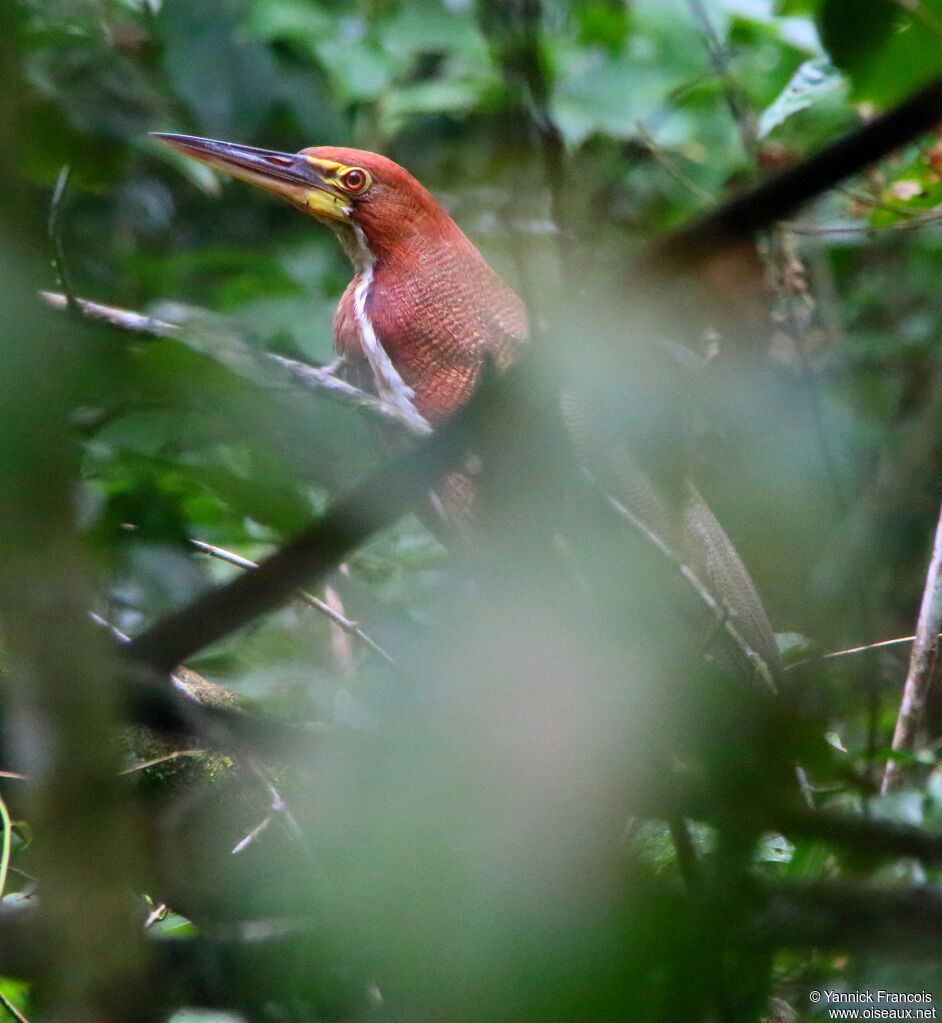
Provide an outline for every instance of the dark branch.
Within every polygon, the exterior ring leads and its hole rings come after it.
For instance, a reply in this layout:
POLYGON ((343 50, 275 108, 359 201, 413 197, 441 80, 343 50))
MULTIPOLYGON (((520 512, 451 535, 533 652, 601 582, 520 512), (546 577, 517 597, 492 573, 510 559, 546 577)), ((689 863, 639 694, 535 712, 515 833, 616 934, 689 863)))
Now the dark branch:
POLYGON ((121 648, 123 653, 157 671, 167 673, 199 651, 290 599, 295 589, 309 583, 335 568, 345 556, 379 530, 391 524, 420 502, 446 470, 459 464, 473 437, 484 410, 508 388, 509 373, 499 381, 482 384, 472 401, 431 437, 417 444, 414 449, 379 468, 345 496, 333 502, 322 517, 259 564, 258 568, 210 591, 161 620, 121 648))
POLYGON ((927 864, 942 864, 942 834, 928 832, 920 828, 896 823, 823 811, 799 810, 780 814, 769 824, 789 836, 815 839, 848 849, 858 854, 880 857, 915 858, 927 864))
POLYGON ((553 218, 557 228, 566 229, 565 197, 567 188, 565 140, 551 113, 552 78, 544 49, 542 34, 543 8, 541 0, 485 0, 477 7, 479 24, 511 93, 511 102, 538 142, 551 199, 553 218))
POLYGON ((659 269, 671 270, 693 265, 725 247, 748 240, 756 233, 791 215, 801 206, 930 129, 942 119, 942 79, 936 79, 899 105, 817 153, 733 199, 653 245, 644 261, 647 267, 653 258, 659 269))
POLYGON ((768 885, 761 889, 762 901, 754 924, 750 924, 748 937, 772 948, 825 948, 879 953, 904 959, 937 960, 942 951, 942 897, 936 888, 920 885, 890 888, 836 881, 807 884, 768 885))

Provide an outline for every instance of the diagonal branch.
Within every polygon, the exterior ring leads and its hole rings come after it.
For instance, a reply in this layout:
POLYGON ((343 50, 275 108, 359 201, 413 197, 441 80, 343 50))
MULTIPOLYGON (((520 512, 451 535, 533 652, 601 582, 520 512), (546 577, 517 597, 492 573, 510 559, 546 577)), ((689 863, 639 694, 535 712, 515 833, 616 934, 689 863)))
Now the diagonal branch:
MULTIPOLYGON (((913 751, 937 659, 939 644, 939 633, 942 628, 942 508, 940 508, 932 552, 921 603, 915 637, 898 717, 892 741, 893 751, 913 751)), ((885 794, 901 779, 898 762, 891 760, 886 765, 881 790, 885 794)))
MULTIPOLYGON (((417 434, 429 432, 394 406, 348 383, 327 367, 316 366, 272 353, 260 353, 248 346, 243 339, 234 334, 228 334, 221 339, 205 337, 193 326, 176 323, 146 314, 81 298, 73 298, 75 309, 88 319, 109 325, 125 331, 157 338, 175 340, 203 354, 208 354, 231 369, 239 371, 257 383, 286 381, 310 390, 340 404, 359 409, 375 417, 417 434), (246 365, 253 371, 246 373, 246 365)), ((70 297, 57 292, 42 291, 39 296, 55 309, 69 309, 70 297)))
MULTIPOLYGON (((362 629, 359 623, 348 618, 333 607, 313 594, 305 590, 298 590, 297 595, 305 603, 319 611, 329 619, 332 623, 345 632, 356 637, 391 666, 396 666, 391 656, 362 629)), ((258 569, 258 563, 223 548, 192 538, 191 543, 202 552, 240 568, 249 569, 258 569)))
POLYGON ((730 200, 711 212, 661 239, 649 248, 642 265, 663 271, 677 270, 692 266, 727 247, 746 240, 795 212, 798 208, 930 129, 942 118, 942 79, 936 79, 890 110, 811 156, 730 200))
POLYGON ((446 471, 459 465, 491 403, 497 402, 519 370, 504 374, 499 381, 484 382, 470 402, 432 436, 418 443, 414 449, 380 466, 345 496, 332 502, 324 515, 258 565, 257 569, 209 591, 140 634, 123 648, 126 654, 160 672, 168 672, 200 650, 283 603, 295 590, 323 576, 372 534, 389 525, 418 504, 446 471))

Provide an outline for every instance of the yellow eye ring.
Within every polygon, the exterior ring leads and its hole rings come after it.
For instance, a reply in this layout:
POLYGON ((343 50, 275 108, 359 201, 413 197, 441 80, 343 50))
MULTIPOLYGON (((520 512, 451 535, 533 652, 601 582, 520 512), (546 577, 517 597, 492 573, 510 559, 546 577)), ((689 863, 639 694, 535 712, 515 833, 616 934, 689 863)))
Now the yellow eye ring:
POLYGON ((363 191, 368 185, 370 180, 367 172, 359 168, 350 168, 342 173, 340 177, 340 182, 346 190, 354 193, 363 191))

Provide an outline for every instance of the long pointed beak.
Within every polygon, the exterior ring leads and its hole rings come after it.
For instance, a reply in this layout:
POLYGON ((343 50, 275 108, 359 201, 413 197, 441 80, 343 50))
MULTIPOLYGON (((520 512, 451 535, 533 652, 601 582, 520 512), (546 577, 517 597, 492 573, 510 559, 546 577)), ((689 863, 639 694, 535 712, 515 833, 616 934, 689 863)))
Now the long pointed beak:
POLYGON ((151 135, 180 152, 216 169, 277 194, 299 207, 317 216, 336 221, 347 221, 349 213, 349 205, 345 198, 323 178, 316 165, 303 154, 290 154, 205 138, 172 133, 152 132, 151 135))

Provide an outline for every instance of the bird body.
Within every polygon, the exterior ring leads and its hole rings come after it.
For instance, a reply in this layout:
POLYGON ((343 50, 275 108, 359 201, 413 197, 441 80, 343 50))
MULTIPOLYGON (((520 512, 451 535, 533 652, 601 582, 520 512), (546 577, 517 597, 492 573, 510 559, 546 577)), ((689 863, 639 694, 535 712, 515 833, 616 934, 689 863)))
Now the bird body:
MULTIPOLYGON (((334 324, 335 344, 353 381, 396 406, 407 421, 422 429, 442 422, 470 396, 488 357, 504 368, 528 336, 527 314, 519 297, 502 281, 431 193, 403 168, 380 154, 339 147, 313 147, 289 154, 194 137, 154 133, 171 146, 229 174, 273 191, 335 231, 354 266, 354 275, 340 301, 334 324)), ((561 398, 575 448, 584 451, 586 465, 604 488, 610 486, 629 513, 695 570, 718 607, 744 635, 744 644, 775 673, 778 659, 774 637, 758 593, 732 544, 695 489, 688 485, 673 503, 665 501, 642 470, 623 454, 603 451, 583 403, 567 394, 561 398)), ((443 483, 467 507, 470 481, 457 473, 443 483)))
POLYGON ((427 192, 427 201, 420 210, 402 210, 403 235, 395 247, 383 243, 381 231, 373 224, 355 228, 354 241, 344 240, 356 272, 342 297, 335 318, 335 344, 351 369, 368 366, 368 382, 380 395, 401 405, 408 400, 422 417, 434 425, 449 415, 470 396, 485 358, 491 355, 500 367, 508 364, 516 348, 527 336, 527 318, 522 302, 490 267, 470 241, 427 192))

